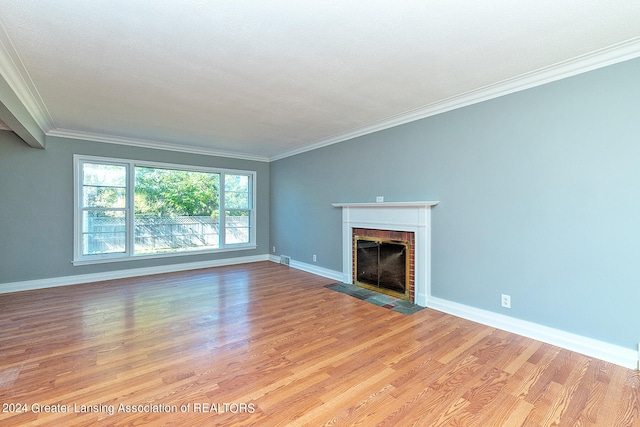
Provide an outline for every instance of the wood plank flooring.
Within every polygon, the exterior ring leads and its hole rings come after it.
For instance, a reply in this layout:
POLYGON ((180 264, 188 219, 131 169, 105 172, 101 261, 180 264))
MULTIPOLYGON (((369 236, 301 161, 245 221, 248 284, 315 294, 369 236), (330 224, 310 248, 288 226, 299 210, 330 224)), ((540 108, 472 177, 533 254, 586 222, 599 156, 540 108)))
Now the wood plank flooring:
POLYGON ((428 309, 406 316, 325 288, 331 280, 269 262, 242 265, 0 295, 0 425, 5 426, 127 426, 140 425, 303 426, 640 426, 640 377, 638 372, 428 309))

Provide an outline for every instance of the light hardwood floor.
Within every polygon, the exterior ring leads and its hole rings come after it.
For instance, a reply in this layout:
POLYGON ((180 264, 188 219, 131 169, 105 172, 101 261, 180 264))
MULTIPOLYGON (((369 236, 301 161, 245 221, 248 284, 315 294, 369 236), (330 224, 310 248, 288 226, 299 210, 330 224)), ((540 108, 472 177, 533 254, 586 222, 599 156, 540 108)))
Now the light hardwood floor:
POLYGON ((498 426, 640 426, 640 376, 635 371, 428 309, 406 316, 325 288, 331 280, 269 262, 251 264, 0 295, 0 426, 178 425, 265 426, 281 425, 338 426, 432 426, 441 425, 498 426))

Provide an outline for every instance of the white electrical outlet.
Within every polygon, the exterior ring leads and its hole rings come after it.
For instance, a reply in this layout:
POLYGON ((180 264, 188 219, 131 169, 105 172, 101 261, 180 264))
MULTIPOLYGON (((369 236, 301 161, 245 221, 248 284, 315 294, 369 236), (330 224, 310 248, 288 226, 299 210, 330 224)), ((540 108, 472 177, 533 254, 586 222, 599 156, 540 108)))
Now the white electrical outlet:
POLYGON ((377 196, 376 198, 376 202, 379 203, 385 202, 384 201, 384 197, 382 196, 377 196))
POLYGON ((502 294, 501 297, 501 303, 502 307, 507 308, 511 308, 511 299, 510 295, 502 294))
POLYGON ((274 245, 272 248, 272 253, 276 253, 276 248, 274 245))
POLYGON ((312 258, 313 258, 313 262, 316 262, 317 260, 317 258, 315 254, 314 254, 312 258))

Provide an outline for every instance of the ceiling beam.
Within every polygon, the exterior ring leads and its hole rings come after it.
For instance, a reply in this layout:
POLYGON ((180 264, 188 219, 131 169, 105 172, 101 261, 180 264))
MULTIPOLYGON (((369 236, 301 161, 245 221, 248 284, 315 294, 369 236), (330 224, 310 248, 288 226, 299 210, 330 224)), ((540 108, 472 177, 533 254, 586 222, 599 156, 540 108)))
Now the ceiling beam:
POLYGON ((4 123, 6 127, 14 132, 26 143, 31 147, 44 149, 46 146, 46 135, 24 106, 10 87, 2 75, 0 75, 0 121, 4 123))
POLYGON ((16 64, 22 64, 0 21, 0 121, 16 134, 31 147, 44 149, 46 144, 46 137, 45 128, 38 123, 25 101, 29 101, 33 96, 25 82, 23 76, 16 64))

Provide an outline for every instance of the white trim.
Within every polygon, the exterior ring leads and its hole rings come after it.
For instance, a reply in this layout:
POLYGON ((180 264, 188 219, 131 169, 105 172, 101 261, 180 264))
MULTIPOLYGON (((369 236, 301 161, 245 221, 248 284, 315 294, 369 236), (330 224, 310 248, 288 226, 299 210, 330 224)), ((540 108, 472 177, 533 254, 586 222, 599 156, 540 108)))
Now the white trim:
MULTIPOLYGON (((640 358, 640 350, 630 349, 546 326, 477 308, 453 302, 429 295, 427 308, 442 312, 491 327, 503 330, 569 350, 631 369, 637 369, 640 358)), ((296 261, 291 260, 290 267, 346 283, 341 272, 335 271, 296 261)), ((279 263, 281 257, 270 255, 268 260, 279 263)))
POLYGON ((0 76, 4 77, 7 83, 13 91, 18 99, 29 113, 40 128, 45 134, 49 130, 55 127, 54 121, 27 70, 20 56, 14 46, 9 36, 0 21, 0 76))
POLYGON ((136 261, 154 259, 165 259, 169 257, 176 257, 200 255, 206 255, 257 249, 255 243, 250 245, 239 245, 235 246, 231 245, 225 248, 221 248, 206 250, 190 250, 179 252, 162 253, 146 255, 136 255, 113 257, 115 256, 106 256, 103 258, 80 261, 72 261, 72 265, 77 266, 123 262, 136 261))
POLYGON ((464 93, 360 127, 336 134, 316 141, 306 146, 272 156, 267 156, 221 151, 204 147, 188 147, 173 143, 139 139, 57 128, 53 120, 23 64, 6 31, 0 22, 0 74, 4 76, 13 91, 46 135, 74 139, 79 139, 156 149, 249 160, 268 162, 278 160, 414 121, 555 81, 611 65, 640 57, 640 37, 635 38, 496 83, 464 93))
POLYGON ((611 65, 640 57, 640 37, 638 37, 609 47, 592 52, 533 71, 439 101, 360 127, 325 138, 316 141, 306 146, 270 157, 269 161, 274 161, 289 157, 397 126, 506 95, 539 86, 611 65))
POLYGON ((327 278, 338 281, 342 281, 343 277, 343 273, 321 267, 316 265, 299 262, 292 259, 290 262, 290 267, 327 278))
MULTIPOLYGON (((429 308, 540 341, 619 365, 631 369, 637 369, 639 356, 637 351, 526 321, 434 297, 429 295, 429 308)), ((80 275, 6 283, 0 285, 0 294, 111 280, 200 269, 265 261, 280 262, 279 256, 266 254, 252 256, 150 267, 80 275)), ((290 267, 338 281, 343 281, 342 273, 340 272, 292 260, 290 267)))
POLYGON ((110 280, 136 277, 148 275, 168 273, 208 268, 264 261, 270 260, 268 255, 254 255, 256 256, 239 257, 217 260, 163 265, 161 266, 119 270, 106 272, 50 278, 0 284, 0 294, 55 287, 110 280))
POLYGON ((186 153, 229 158, 264 162, 268 162, 269 158, 265 156, 223 151, 204 147, 185 146, 172 143, 133 138, 72 130, 57 128, 46 132, 47 136, 72 139, 77 139, 98 142, 131 146, 158 150, 175 151, 186 153))
POLYGON ((268 260, 275 263, 280 263, 281 259, 281 257, 276 255, 269 254, 268 256, 268 260))
POLYGON ((352 207, 359 208, 357 207, 374 208, 382 208, 387 207, 391 208, 396 207, 432 207, 437 205, 440 201, 418 201, 414 202, 410 201, 408 202, 385 202, 367 203, 369 202, 361 203, 333 203, 332 206, 337 207, 352 207))
POLYGON ((429 308, 453 315, 462 318, 540 341, 589 356, 631 369, 637 369, 638 355, 636 350, 627 348, 545 326, 531 322, 457 303, 435 297, 429 296, 429 308))
POLYGON ((414 257, 415 265, 414 288, 414 303, 423 307, 427 306, 428 298, 431 292, 431 209, 440 202, 434 201, 424 202, 416 201, 414 202, 358 203, 334 203, 333 206, 342 208, 342 230, 343 282, 349 284, 353 282, 352 274, 353 268, 353 238, 352 233, 354 228, 364 228, 413 232, 415 237, 414 257))
MULTIPOLYGON (((328 269, 311 264, 301 262, 291 259, 290 262, 289 267, 293 268, 313 274, 324 277, 328 278, 335 281, 344 282, 344 277, 342 273, 334 270, 328 269)), ((276 263, 280 263, 280 256, 274 255, 269 255, 269 260, 276 263)))

